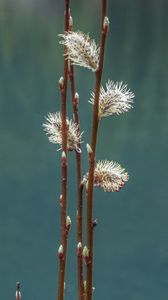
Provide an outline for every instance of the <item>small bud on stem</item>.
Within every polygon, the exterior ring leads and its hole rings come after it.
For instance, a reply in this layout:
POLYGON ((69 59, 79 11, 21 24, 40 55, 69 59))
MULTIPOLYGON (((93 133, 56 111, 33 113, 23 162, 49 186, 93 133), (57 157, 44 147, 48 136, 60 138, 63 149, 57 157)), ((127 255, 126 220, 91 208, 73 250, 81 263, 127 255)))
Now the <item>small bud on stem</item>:
POLYGON ((84 260, 86 264, 88 264, 89 258, 89 251, 87 247, 88 246, 84 246, 83 250, 83 254, 82 252, 84 260))
POLYGON ((65 151, 62 151, 62 164, 64 167, 67 163, 67 160, 65 151))
POLYGON ((109 22, 110 24, 108 17, 106 16, 104 17, 103 28, 106 33, 109 31, 109 22))
POLYGON ((61 76, 59 80, 59 85, 61 91, 64 87, 64 78, 62 77, 61 76))
POLYGON ((71 32, 73 25, 73 19, 71 15, 70 14, 69 21, 69 29, 71 32))
POLYGON ((68 231, 71 227, 71 219, 68 215, 66 218, 66 227, 68 231))
POLYGON ((88 154, 89 154, 93 153, 92 149, 89 144, 86 144, 86 146, 88 154))
POLYGON ((81 256, 83 252, 82 251, 82 243, 80 241, 77 245, 77 255, 80 256, 81 256))
POLYGON ((58 252, 58 256, 60 260, 63 258, 63 254, 64 250, 63 251, 63 247, 62 243, 59 247, 58 252))
POLYGON ((74 103, 77 107, 79 103, 79 95, 76 91, 74 98, 74 103))
POLYGON ((59 200, 60 206, 62 206, 62 201, 63 197, 61 193, 59 200))
POLYGON ((86 146, 89 158, 90 161, 94 160, 94 154, 92 149, 90 145, 88 144, 86 144, 86 146))
POLYGON ((93 229, 97 226, 98 222, 98 220, 96 219, 92 221, 92 225, 93 229))

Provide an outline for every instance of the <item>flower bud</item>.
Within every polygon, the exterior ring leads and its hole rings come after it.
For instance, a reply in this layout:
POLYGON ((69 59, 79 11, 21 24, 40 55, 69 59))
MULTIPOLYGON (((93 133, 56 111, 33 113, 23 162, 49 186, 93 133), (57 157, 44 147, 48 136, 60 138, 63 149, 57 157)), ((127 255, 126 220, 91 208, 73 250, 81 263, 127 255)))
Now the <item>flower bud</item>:
POLYGON ((63 249, 63 245, 61 244, 59 247, 58 251, 58 255, 59 259, 62 259, 63 257, 63 251, 64 253, 63 249))
POLYGON ((98 220, 96 219, 92 221, 92 227, 95 228, 97 226, 98 222, 98 220))
POLYGON ((71 219, 68 215, 66 218, 66 228, 69 230, 71 226, 71 219))
POLYGON ((66 165, 67 159, 66 160, 66 155, 65 151, 62 151, 62 165, 66 165))
POLYGON ((89 154, 93 153, 92 149, 89 144, 86 144, 86 146, 88 154, 89 154))
POLYGON ((62 201, 63 197, 61 193, 59 200, 60 206, 62 206, 62 201))
POLYGON ((69 29, 71 32, 73 25, 73 19, 71 15, 69 18, 69 29))
POLYGON ((70 123, 68 119, 66 119, 66 125, 68 131, 69 129, 70 123))
POLYGON ((80 241, 77 245, 77 255, 80 256, 82 255, 82 243, 80 241))
POLYGON ((59 86, 61 90, 64 88, 64 78, 61 76, 59 80, 59 86))
POLYGON ((76 91, 74 98, 74 104, 77 105, 78 105, 79 101, 79 95, 76 91))
POLYGON ((109 22, 110 24, 109 20, 107 16, 104 17, 103 28, 105 32, 108 32, 109 30, 109 22))
POLYGON ((87 259, 89 256, 89 251, 87 247, 88 246, 84 246, 83 251, 83 255, 84 259, 87 259))

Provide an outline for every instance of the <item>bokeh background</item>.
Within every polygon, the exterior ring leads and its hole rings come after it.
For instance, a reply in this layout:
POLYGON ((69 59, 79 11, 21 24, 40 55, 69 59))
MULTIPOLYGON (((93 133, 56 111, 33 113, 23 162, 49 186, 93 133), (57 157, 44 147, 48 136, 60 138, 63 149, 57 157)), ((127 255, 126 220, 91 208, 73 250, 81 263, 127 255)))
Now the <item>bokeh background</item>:
MULTIPOLYGON (((104 84, 108 78, 115 80, 123 80, 136 94, 134 109, 127 114, 107 118, 102 120, 99 133, 97 155, 98 159, 113 159, 125 166, 130 175, 129 184, 119 193, 104 193, 100 189, 95 189, 95 202, 94 215, 98 220, 98 226, 95 231, 95 264, 94 283, 95 287, 94 298, 98 300, 168 300, 168 185, 167 180, 168 148, 168 86, 167 82, 168 56, 167 22, 168 0, 108 0, 108 13, 111 24, 107 42, 103 80, 104 84)), ((63 69, 62 47, 58 43, 58 34, 63 32, 63 21, 64 1, 52 0, 0 0, 0 212, 0 298, 8 300, 15 299, 15 281, 21 281, 23 300, 33 300, 56 299, 58 266, 57 251, 60 241, 59 226, 60 222, 58 201, 60 192, 60 152, 56 152, 56 147, 49 143, 41 127, 46 113, 60 110, 60 98, 57 83, 63 69)), ((68 213, 73 221, 70 235, 66 282, 66 299, 77 299, 75 222, 76 208, 75 165, 74 154, 70 152, 69 161, 68 213)), ((100 0, 86 1, 71 1, 75 30, 79 29, 92 35, 99 42, 100 0)), ((84 131, 83 142, 90 142, 90 124, 92 107, 88 102, 94 83, 94 76, 91 71, 75 67, 75 73, 77 90, 80 95, 80 110, 81 126, 84 131)), ((87 160, 85 148, 83 143, 83 173, 87 172, 87 160)), ((70 96, 68 102, 69 117, 72 115, 70 96)))

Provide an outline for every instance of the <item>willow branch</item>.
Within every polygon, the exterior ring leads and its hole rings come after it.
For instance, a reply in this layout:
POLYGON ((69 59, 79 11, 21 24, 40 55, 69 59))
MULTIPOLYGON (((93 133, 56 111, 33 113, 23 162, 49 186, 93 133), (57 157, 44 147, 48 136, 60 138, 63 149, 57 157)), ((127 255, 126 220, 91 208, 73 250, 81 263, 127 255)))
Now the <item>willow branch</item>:
MULTIPOLYGON (((83 193, 83 185, 81 182, 81 152, 77 151, 76 152, 76 161, 77 181, 77 241, 78 249, 77 253, 78 261, 78 299, 81 300, 83 299, 83 295, 84 291, 83 286, 83 268, 82 249, 82 239, 83 241, 82 232, 82 207, 83 203, 82 199, 83 193)), ((69 75, 71 90, 74 119, 75 123, 78 128, 78 131, 79 137, 81 132, 80 128, 78 110, 78 96, 75 92, 74 70, 74 69, 72 64, 70 64, 69 75)), ((80 149, 80 144, 78 144, 78 148, 80 149)))
POLYGON ((87 265, 87 273, 86 296, 86 300, 92 300, 92 290, 93 270, 93 225, 92 221, 93 209, 93 194, 94 174, 95 160, 96 152, 97 136, 99 121, 98 113, 99 111, 99 99, 100 89, 102 74, 104 58, 104 52, 105 46, 106 36, 108 29, 108 25, 105 21, 106 13, 106 0, 102 0, 102 9, 101 34, 100 47, 99 66, 96 72, 95 94, 93 111, 92 122, 91 148, 92 151, 89 154, 89 176, 88 180, 87 201, 87 244, 89 252, 89 257, 87 265))
MULTIPOLYGON (((61 245, 58 252, 60 261, 59 270, 58 293, 58 300, 63 300, 64 298, 64 291, 65 273, 66 261, 67 245, 68 231, 69 231, 66 226, 67 208, 67 135, 66 112, 67 109, 66 106, 67 91, 68 69, 68 62, 66 58, 66 53, 67 51, 65 46, 64 49, 64 77, 60 83, 60 87, 62 100, 62 184, 61 207, 61 245)), ((69 0, 65 0, 65 24, 64 28, 66 33, 68 31, 69 23, 69 0)))

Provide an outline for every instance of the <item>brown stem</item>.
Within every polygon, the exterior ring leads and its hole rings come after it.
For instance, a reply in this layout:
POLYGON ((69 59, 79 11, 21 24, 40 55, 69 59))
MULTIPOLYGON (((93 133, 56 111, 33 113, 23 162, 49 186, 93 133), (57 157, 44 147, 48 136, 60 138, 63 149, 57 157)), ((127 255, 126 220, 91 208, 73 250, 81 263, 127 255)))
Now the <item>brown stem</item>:
POLYGON ((94 172, 95 160, 96 152, 97 136, 99 121, 98 113, 99 111, 99 99, 100 89, 102 74, 104 58, 104 53, 105 45, 107 30, 108 30, 107 26, 104 26, 104 19, 106 15, 106 0, 102 0, 102 19, 101 23, 102 29, 101 34, 100 47, 99 66, 97 71, 96 72, 95 96, 94 103, 92 121, 91 147, 93 152, 93 155, 89 155, 89 176, 88 180, 87 203, 87 244, 89 251, 89 260, 87 266, 87 277, 86 282, 87 280, 86 289, 86 300, 91 300, 92 298, 92 288, 93 266, 93 225, 92 221, 93 207, 93 194, 94 172))
MULTIPOLYGON (((82 233, 82 208, 83 184, 81 184, 81 153, 76 151, 76 160, 77 180, 77 230, 77 244, 80 243, 82 244, 82 238, 83 240, 82 233)), ((74 119, 75 122, 78 127, 78 132, 79 136, 81 131, 80 132, 78 109, 78 100, 75 96, 75 90, 74 73, 74 69, 72 64, 70 64, 69 76, 71 89, 74 119)), ((83 286, 83 266, 82 251, 80 251, 77 256, 78 258, 78 298, 79 300, 83 300, 84 289, 83 286)), ((79 150, 80 148, 80 143, 78 146, 79 150)))
MULTIPOLYGON (((66 113, 66 105, 67 91, 68 69, 68 61, 66 58, 66 54, 67 50, 65 46, 64 49, 64 77, 62 86, 60 86, 61 93, 62 99, 62 149, 63 153, 62 160, 62 190, 61 211, 61 243, 63 247, 63 255, 60 259, 59 273, 58 290, 58 300, 63 300, 64 298, 64 293, 65 271, 66 263, 67 243, 68 231, 66 227, 67 205, 67 134, 66 113)), ((65 32, 68 31, 69 23, 69 0, 65 0, 65 27, 64 25, 65 32)))

